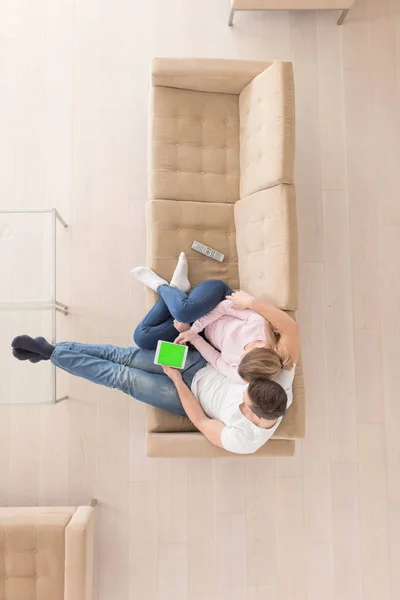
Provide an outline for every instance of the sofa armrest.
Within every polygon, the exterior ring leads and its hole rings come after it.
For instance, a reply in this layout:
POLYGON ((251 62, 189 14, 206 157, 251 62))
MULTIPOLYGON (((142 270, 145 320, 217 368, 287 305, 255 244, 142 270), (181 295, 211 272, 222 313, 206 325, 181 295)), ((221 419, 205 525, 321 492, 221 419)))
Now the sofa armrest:
POLYGON ((248 83, 272 64, 272 61, 250 61, 227 59, 183 58, 154 58, 152 65, 152 85, 169 87, 206 92, 214 92, 230 94, 239 94, 248 83))
POLYGON ((65 534, 65 600, 93 600, 93 522, 94 508, 87 506, 82 506, 77 508, 66 529, 65 534))

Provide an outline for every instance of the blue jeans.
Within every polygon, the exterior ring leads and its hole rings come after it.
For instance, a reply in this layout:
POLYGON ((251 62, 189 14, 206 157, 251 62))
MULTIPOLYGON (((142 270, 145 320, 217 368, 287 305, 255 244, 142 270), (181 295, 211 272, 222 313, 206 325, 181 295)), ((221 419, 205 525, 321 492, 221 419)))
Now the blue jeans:
POLYGON ((179 334, 172 323, 174 319, 187 323, 192 323, 214 309, 227 295, 232 294, 232 290, 222 280, 208 280, 201 283, 188 294, 168 285, 160 285, 156 291, 161 297, 155 305, 138 325, 134 333, 134 340, 136 345, 143 349, 154 350, 159 340, 173 342, 179 334))
MULTIPOLYGON (((70 342, 57 343, 50 359, 54 365, 69 373, 110 388, 115 388, 147 404, 158 407, 179 415, 185 414, 174 384, 163 371, 161 366, 153 364, 155 352, 132 347, 122 348, 110 345, 93 345, 70 342)), ((186 385, 190 388, 195 374, 207 363, 196 350, 189 350, 185 368, 182 373, 186 385)))

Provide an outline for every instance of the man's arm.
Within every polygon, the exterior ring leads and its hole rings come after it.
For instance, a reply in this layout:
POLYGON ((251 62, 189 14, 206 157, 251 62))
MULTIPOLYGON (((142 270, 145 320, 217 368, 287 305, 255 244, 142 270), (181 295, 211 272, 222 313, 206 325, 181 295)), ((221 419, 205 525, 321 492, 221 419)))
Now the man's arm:
POLYGON ((176 369, 163 366, 164 371, 172 380, 175 386, 183 407, 188 417, 196 428, 214 445, 223 448, 221 438, 222 432, 225 428, 224 424, 217 420, 209 418, 204 412, 198 401, 184 382, 181 373, 176 369))

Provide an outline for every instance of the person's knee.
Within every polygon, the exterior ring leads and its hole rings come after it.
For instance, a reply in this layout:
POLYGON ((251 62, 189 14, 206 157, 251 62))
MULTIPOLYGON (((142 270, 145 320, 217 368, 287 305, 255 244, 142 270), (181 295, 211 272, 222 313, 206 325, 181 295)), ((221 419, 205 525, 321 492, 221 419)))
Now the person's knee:
POLYGON ((190 323, 191 321, 191 313, 192 311, 190 305, 182 304, 175 310, 174 311, 174 318, 178 321, 184 323, 190 323))
POLYGON ((136 346, 143 349, 148 349, 147 347, 148 343, 148 339, 146 339, 146 332, 140 323, 135 330, 134 333, 133 338, 136 346))

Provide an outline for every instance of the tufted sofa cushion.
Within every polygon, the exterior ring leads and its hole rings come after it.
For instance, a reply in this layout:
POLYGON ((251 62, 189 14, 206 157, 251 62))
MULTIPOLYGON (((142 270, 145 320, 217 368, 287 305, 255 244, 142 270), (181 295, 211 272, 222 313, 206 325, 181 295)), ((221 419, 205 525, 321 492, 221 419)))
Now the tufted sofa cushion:
MULTIPOLYGON (((238 269, 238 263, 234 217, 234 204, 214 204, 191 202, 177 202, 165 200, 158 200, 147 203, 147 221, 151 224, 147 236, 147 264, 161 276, 169 281, 176 265, 179 254, 184 251, 188 259, 191 283, 195 286, 206 279, 222 279, 233 288, 239 288, 238 269), (225 260, 221 263, 209 259, 191 249, 194 239, 222 252, 225 256, 225 260)), ((157 296, 152 292, 148 291, 148 302, 150 308, 157 296)))
POLYGON ((286 310, 296 310, 298 301, 297 236, 295 191, 292 185, 280 185, 269 189, 261 191, 239 201, 235 206, 236 237, 239 260, 239 275, 242 288, 253 296, 267 301, 274 305, 286 310))
POLYGON ((187 200, 201 202, 234 203, 239 197, 239 110, 238 95, 209 93, 155 86, 152 91, 153 110, 152 115, 151 154, 152 154, 149 185, 153 199, 187 200))
POLYGON ((240 197, 243 198, 258 191, 283 183, 293 183, 294 157, 294 93, 293 72, 291 63, 274 62, 270 67, 256 77, 244 88, 239 97, 240 123, 240 197))
POLYGON ((9 509, 3 509, 0 518, 0 596, 2 600, 64 600, 65 535, 65 529, 70 520, 75 509, 67 508, 48 513, 41 513, 40 509, 9 509))

